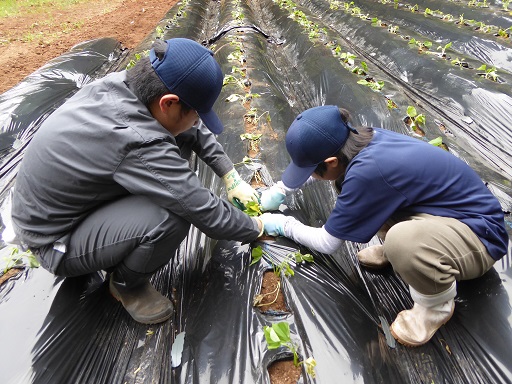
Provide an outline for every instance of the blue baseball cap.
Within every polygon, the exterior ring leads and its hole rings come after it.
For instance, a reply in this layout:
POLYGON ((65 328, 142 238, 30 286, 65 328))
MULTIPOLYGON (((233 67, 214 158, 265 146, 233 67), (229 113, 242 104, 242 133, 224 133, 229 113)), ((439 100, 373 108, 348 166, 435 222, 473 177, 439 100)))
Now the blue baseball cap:
POLYGON ((167 49, 161 61, 152 48, 150 52, 150 60, 155 72, 171 93, 176 94, 185 104, 194 109, 211 132, 217 134, 222 133, 224 126, 212 108, 221 91, 223 84, 223 76, 220 66, 213 57, 214 53, 193 40, 182 38, 166 39, 167 49))
POLYGON ((298 115, 289 128, 286 135, 286 148, 292 160, 282 175, 282 182, 289 188, 299 188, 311 176, 318 165, 328 158, 336 155, 345 143, 348 137, 350 132, 359 133, 342 120, 341 114, 337 106, 321 106, 309 109, 298 115))

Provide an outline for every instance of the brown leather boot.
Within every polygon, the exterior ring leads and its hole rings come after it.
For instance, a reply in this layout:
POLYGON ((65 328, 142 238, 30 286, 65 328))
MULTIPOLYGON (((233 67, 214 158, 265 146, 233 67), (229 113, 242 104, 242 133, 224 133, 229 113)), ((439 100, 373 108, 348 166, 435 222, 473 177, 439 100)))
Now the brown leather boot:
POLYGON ((383 253, 383 245, 374 245, 363 249, 357 253, 357 256, 360 264, 365 267, 373 269, 380 269, 385 267, 389 265, 390 263, 383 253))
POLYGON ((121 302, 123 306, 136 322, 147 324, 155 324, 163 322, 170 318, 174 311, 173 303, 167 298, 162 295, 150 284, 148 275, 143 274, 139 274, 123 266, 117 268, 111 276, 109 285, 110 291, 114 298, 121 302))

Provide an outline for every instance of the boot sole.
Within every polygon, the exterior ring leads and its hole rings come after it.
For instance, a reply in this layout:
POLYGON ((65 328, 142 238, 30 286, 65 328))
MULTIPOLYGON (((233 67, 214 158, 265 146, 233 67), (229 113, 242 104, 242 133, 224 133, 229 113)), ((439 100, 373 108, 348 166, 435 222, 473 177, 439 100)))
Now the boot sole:
POLYGON ((394 338, 401 344, 407 347, 416 348, 428 343, 438 330, 450 320, 453 315, 455 307, 454 305, 453 307, 450 314, 450 315, 446 321, 442 323, 440 327, 433 332, 427 340, 421 343, 413 343, 402 339, 394 332, 393 327, 392 329, 393 324, 391 325, 390 330, 391 333, 394 338))

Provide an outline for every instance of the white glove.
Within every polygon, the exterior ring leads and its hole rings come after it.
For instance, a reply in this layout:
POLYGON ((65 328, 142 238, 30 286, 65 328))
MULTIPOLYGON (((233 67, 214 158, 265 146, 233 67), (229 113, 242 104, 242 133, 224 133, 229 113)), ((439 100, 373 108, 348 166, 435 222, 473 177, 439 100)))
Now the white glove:
POLYGON ((237 171, 234 168, 226 174, 222 178, 225 184, 228 197, 228 200, 235 206, 241 210, 245 210, 245 206, 248 202, 253 201, 259 203, 258 193, 246 182, 242 180, 237 171))

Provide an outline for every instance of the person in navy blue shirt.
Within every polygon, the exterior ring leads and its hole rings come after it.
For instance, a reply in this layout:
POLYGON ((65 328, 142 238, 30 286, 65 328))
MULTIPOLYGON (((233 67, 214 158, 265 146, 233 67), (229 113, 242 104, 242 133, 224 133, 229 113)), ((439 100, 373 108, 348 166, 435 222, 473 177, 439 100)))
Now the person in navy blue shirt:
POLYGON ((476 278, 488 271, 507 251, 508 237, 500 204, 476 173, 464 162, 445 150, 409 136, 377 128, 361 127, 356 130, 350 126, 348 112, 335 106, 322 106, 309 109, 300 114, 291 125, 286 136, 286 146, 292 161, 283 173, 281 181, 261 194, 263 210, 277 209, 286 195, 312 179, 333 180, 341 190, 333 210, 322 228, 313 228, 302 224, 294 218, 275 213, 264 213, 261 217, 267 234, 273 236, 285 236, 312 249, 328 254, 338 249, 345 240, 367 244, 376 233, 383 243, 365 248, 357 254, 360 265, 371 268, 382 268, 390 263, 394 269, 408 285, 414 304, 413 308, 400 312, 391 326, 391 333, 401 343, 408 346, 418 346, 427 343, 438 329, 450 319, 455 308, 456 282, 476 278))

